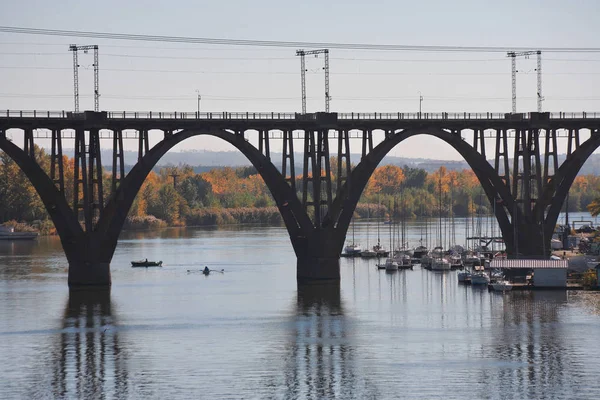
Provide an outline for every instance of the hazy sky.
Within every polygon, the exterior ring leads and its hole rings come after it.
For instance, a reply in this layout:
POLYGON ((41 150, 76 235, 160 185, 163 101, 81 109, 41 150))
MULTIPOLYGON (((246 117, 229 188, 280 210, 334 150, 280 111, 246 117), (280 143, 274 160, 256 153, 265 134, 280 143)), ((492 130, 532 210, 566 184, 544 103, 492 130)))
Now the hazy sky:
MULTIPOLYGON (((173 36, 289 41, 425 45, 529 47, 598 47, 600 4, 598 0, 546 1, 423 0, 416 2, 378 0, 366 1, 270 1, 125 1, 0 1, 0 25, 5 26, 173 36)), ((198 90, 202 97, 201 111, 300 111, 300 65, 294 48, 279 48, 197 45, 107 40, 0 33, 0 109, 72 110, 73 106, 72 54, 68 50, 68 44, 98 44, 100 48, 100 105, 102 110, 196 111, 198 90)), ((423 97, 423 111, 509 112, 511 108, 510 61, 504 52, 488 53, 357 51, 331 49, 331 111, 416 112, 419 107, 419 91, 423 97)), ((550 111, 600 111, 600 53, 548 53, 543 53, 543 79, 544 109, 550 111)), ((454 159, 461 157, 439 140, 420 136, 398 146, 392 154, 400 156, 454 159)), ((536 59, 518 58, 518 112, 536 110, 536 59)), ((322 58, 307 57, 308 112, 324 109, 322 58)), ((80 55, 80 109, 93 109, 92 53, 80 55)), ((192 139, 178 148, 230 149, 220 141, 192 139)))

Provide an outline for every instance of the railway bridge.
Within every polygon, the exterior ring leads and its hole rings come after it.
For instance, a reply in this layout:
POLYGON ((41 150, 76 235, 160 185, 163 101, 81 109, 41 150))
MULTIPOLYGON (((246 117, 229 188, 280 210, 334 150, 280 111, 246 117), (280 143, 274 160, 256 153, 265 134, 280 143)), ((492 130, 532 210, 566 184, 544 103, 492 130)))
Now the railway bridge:
POLYGON ((212 113, 16 111, 0 111, 0 148, 18 164, 38 192, 55 225, 69 264, 68 282, 70 287, 91 285, 106 286, 111 284, 110 263, 129 210, 146 177, 164 154, 186 139, 200 135, 210 135, 228 142, 245 155, 264 179, 282 216, 297 258, 297 280, 339 280, 339 259, 354 210, 370 177, 380 162, 396 145, 413 136, 424 134, 439 138, 454 148, 472 168, 493 208, 509 255, 513 257, 547 257, 550 253, 550 242, 562 205, 577 174, 587 159, 600 145, 600 113, 311 113, 212 113), (73 139, 75 166, 74 181, 66 182, 62 164, 63 142, 73 139), (35 140, 51 140, 51 162, 49 174, 36 162, 35 140), (129 138, 137 141, 138 162, 125 174, 123 141, 129 138), (112 145, 112 179, 108 188, 103 185, 101 149, 112 145), (282 158, 275 161, 271 156, 271 142, 282 140, 282 158), (303 157, 302 181, 296 182, 295 157, 303 157), (351 142, 360 146, 360 160, 351 159, 351 142), (65 198, 66 185, 73 187, 73 198, 65 198), (337 156, 338 162, 333 171, 329 156, 337 156), (566 154, 566 159, 559 165, 558 154, 566 154), (492 154, 486 154, 486 144, 494 149, 492 154))

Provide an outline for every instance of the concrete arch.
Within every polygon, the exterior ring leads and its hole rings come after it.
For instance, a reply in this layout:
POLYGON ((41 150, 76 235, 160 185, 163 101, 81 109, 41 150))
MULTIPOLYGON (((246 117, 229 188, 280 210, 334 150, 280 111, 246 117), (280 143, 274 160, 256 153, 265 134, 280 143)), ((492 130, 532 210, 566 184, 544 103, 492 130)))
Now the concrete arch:
POLYGON ((118 237, 133 202, 145 179, 152 169, 165 154, 176 145, 189 138, 201 135, 209 135, 221 138, 235 147, 244 154, 261 175, 272 194, 286 226, 296 253, 298 254, 297 239, 309 235, 312 229, 312 224, 296 195, 276 167, 241 135, 221 130, 213 132, 200 132, 193 130, 183 130, 166 138, 151 148, 127 175, 116 192, 111 195, 103 211, 102 217, 97 226, 97 230, 101 235, 100 253, 110 261, 116 247, 118 237))
MULTIPOLYGON (((345 237, 354 211, 361 195, 375 169, 386 155, 397 145, 404 140, 417 135, 426 134, 439 138, 454 148, 467 162, 478 178, 491 204, 499 197, 505 207, 495 207, 495 214, 508 247, 513 237, 513 230, 508 216, 510 212, 515 210, 514 201, 508 189, 488 161, 459 135, 442 129, 425 127, 397 131, 374 148, 354 169, 348 182, 342 187, 340 195, 336 198, 331 211, 331 220, 337 222, 336 227, 345 237)), ((517 209, 517 213, 521 212, 517 209)))

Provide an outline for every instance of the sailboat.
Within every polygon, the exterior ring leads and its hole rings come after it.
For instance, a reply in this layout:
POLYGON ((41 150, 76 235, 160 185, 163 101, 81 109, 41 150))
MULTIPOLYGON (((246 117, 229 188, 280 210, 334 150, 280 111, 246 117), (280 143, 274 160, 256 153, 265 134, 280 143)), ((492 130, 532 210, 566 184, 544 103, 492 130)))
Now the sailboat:
POLYGON ((439 185, 439 238, 440 246, 435 247, 433 251, 430 263, 431 267, 431 270, 440 271, 446 271, 451 270, 451 265, 449 261, 444 257, 444 251, 442 245, 443 243, 442 232, 442 180, 441 171, 440 170, 439 185))
MULTIPOLYGON (((388 257, 389 253, 381 244, 380 235, 380 218, 377 218, 377 244, 373 246, 373 250, 378 258, 381 257, 388 257)), ((379 200, 378 198, 378 201, 379 206, 378 208, 380 212, 381 210, 381 204, 379 200)))
MULTIPOLYGON (((373 258, 377 257, 377 255, 376 251, 369 249, 369 225, 367 221, 367 224, 367 245, 365 250, 361 251, 360 256, 364 258, 373 258)), ((370 208, 368 204, 367 206, 367 220, 368 222, 370 219, 370 208)))
POLYGON ((354 257, 359 256, 362 250, 361 246, 356 244, 355 239, 355 238, 354 216, 352 219, 352 243, 349 245, 345 247, 344 252, 342 256, 350 257, 354 257))

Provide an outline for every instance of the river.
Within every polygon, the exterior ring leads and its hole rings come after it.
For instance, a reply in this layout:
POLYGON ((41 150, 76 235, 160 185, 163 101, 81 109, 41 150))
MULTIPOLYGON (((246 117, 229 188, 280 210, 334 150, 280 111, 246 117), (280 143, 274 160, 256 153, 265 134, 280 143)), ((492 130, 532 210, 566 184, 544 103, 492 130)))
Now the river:
MULTIPOLYGON (((0 399, 94 399, 548 399, 595 398, 600 392, 600 359, 597 352, 600 335, 600 302, 595 294, 565 291, 494 293, 457 283, 455 272, 439 273, 419 269, 389 273, 375 269, 375 260, 341 259, 341 284, 298 286, 295 279, 295 257, 284 227, 247 226, 218 228, 180 228, 149 232, 123 232, 111 266, 113 283, 111 292, 68 292, 66 261, 57 237, 42 237, 32 242, 0 242, 0 399), (132 268, 129 261, 142 258, 163 261, 163 268, 132 268), (206 265, 216 271, 207 276, 197 272, 206 265)), ((377 223, 355 224, 355 240, 376 242, 377 223)), ((416 221, 407 228, 413 244, 419 239, 423 228, 416 221)), ((389 243, 383 224, 379 226, 383 244, 389 243)))

